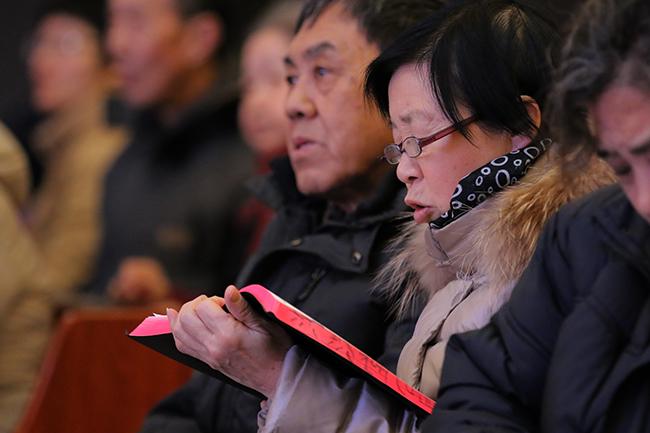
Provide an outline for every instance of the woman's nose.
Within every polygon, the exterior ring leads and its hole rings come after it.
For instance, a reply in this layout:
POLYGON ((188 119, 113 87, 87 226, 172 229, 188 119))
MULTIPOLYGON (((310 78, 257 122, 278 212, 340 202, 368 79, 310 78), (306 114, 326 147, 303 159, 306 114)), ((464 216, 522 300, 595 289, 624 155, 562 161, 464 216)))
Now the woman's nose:
POLYGON ((405 184, 410 184, 419 179, 422 175, 419 165, 414 158, 409 157, 406 153, 402 153, 396 171, 398 179, 405 184))

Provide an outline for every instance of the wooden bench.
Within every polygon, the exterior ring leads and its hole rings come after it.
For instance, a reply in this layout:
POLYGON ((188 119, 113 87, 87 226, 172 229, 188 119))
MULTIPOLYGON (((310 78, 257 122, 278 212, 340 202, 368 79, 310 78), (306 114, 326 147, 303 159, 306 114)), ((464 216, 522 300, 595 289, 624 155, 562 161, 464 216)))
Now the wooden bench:
POLYGON ((129 339, 125 334, 152 312, 140 309, 118 308, 89 308, 64 312, 59 322, 47 351, 33 397, 18 428, 15 433, 136 433, 140 428, 145 415, 158 401, 188 380, 191 374, 191 370, 148 349, 129 339))

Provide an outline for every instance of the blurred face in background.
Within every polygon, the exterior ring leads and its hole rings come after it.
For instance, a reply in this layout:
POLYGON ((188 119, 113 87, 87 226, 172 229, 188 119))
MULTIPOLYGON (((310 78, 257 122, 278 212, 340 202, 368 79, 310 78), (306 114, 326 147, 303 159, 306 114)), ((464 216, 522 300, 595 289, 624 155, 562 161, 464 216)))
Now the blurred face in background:
POLYGON ((183 19, 174 0, 109 0, 109 28, 107 38, 107 46, 114 66, 119 76, 123 98, 132 106, 138 108, 167 103, 172 103, 190 82, 193 71, 211 56, 213 42, 215 38, 214 29, 203 25, 205 20, 194 18, 183 19))
POLYGON ((650 222, 650 92, 627 85, 615 85, 607 88, 590 109, 590 113, 595 135, 599 142, 599 153, 609 164, 615 172, 623 190, 636 210, 649 224, 650 222))
POLYGON ((62 14, 52 14, 41 20, 33 36, 28 55, 28 65, 32 94, 32 101, 36 109, 43 112, 52 112, 74 104, 83 98, 104 80, 104 70, 99 35, 94 28, 83 20, 72 15, 62 14))
POLYGON ((284 108, 288 88, 285 78, 285 73, 283 60, 286 54, 291 36, 279 29, 273 28, 265 28, 255 32, 245 42, 242 53, 242 93, 239 114, 239 122, 241 131, 245 139, 257 154, 272 156, 286 151, 288 139, 288 120, 284 108))

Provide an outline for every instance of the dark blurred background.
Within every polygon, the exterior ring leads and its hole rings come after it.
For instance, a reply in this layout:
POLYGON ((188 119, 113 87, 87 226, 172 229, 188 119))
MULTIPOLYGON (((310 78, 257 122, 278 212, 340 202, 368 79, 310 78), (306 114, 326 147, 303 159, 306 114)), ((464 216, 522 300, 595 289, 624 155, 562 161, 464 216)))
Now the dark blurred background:
POLYGON ((26 78, 24 52, 33 18, 37 10, 42 5, 44 0, 11 0, 0 2, 0 60, 0 108, 0 119, 10 122, 16 121, 17 111, 25 112, 28 106, 27 100, 28 86, 26 78))
MULTIPOLYGON (((24 63, 24 49, 32 23, 32 19, 39 7, 43 4, 45 0, 2 0, 0 4, 0 52, 0 99, 0 119, 11 124, 22 119, 28 109, 27 97, 28 91, 24 63)), ((580 0, 547 0, 555 7, 561 9, 569 9, 580 0)))

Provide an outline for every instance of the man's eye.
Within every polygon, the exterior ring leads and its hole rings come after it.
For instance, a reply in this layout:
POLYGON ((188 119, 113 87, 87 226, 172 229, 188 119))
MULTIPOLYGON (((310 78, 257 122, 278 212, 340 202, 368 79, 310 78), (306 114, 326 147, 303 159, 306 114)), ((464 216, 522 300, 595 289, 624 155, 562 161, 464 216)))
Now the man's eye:
POLYGON ((329 73, 329 69, 322 67, 316 67, 314 70, 315 74, 320 77, 324 77, 325 76, 329 73))

